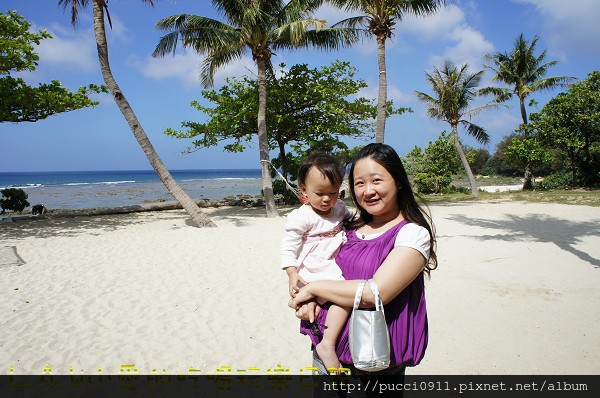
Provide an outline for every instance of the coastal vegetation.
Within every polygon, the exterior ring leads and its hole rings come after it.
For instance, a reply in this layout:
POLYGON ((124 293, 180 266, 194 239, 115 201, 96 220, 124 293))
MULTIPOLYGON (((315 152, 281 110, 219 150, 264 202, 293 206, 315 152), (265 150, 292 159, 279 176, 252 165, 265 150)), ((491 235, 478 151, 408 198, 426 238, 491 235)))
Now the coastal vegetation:
POLYGON ((473 136, 478 142, 486 145, 489 141, 489 136, 484 128, 471 122, 470 119, 485 110, 492 109, 499 105, 490 103, 469 109, 471 103, 481 92, 476 89, 480 82, 483 71, 479 71, 475 73, 469 73, 467 63, 458 68, 451 60, 446 60, 441 68, 435 68, 432 74, 426 73, 427 80, 431 86, 434 94, 430 95, 419 91, 415 92, 417 98, 428 106, 428 115, 432 118, 450 123, 453 135, 455 147, 470 183, 472 194, 476 198, 479 193, 472 171, 461 144, 458 133, 458 124, 463 125, 469 135, 473 136))
MULTIPOLYGON (((556 65, 557 61, 546 62, 546 50, 542 51, 539 55, 535 55, 536 44, 540 37, 536 36, 529 43, 521 33, 515 41, 513 48, 510 52, 500 52, 486 55, 486 60, 491 63, 485 67, 495 72, 494 81, 505 83, 510 88, 500 87, 490 87, 483 89, 484 93, 493 93, 501 101, 506 101, 514 96, 518 97, 523 126, 528 124, 525 100, 530 94, 537 91, 553 89, 557 87, 564 87, 573 81, 573 77, 559 76, 545 77, 550 67, 556 65)), ((534 161, 543 161, 539 146, 535 140, 530 140, 529 130, 526 126, 519 129, 521 134, 513 140, 513 145, 519 145, 519 157, 525 165, 523 190, 532 190, 534 182, 532 169, 534 161)))
POLYGON ((80 87, 76 92, 72 92, 65 88, 59 80, 53 80, 49 83, 40 84, 36 87, 28 85, 24 79, 19 77, 15 78, 11 74, 25 71, 30 72, 35 71, 40 57, 35 50, 35 46, 39 45, 42 40, 53 38, 47 31, 29 32, 31 24, 19 14, 13 11, 8 11, 0 14, 0 123, 7 122, 15 123, 40 121, 50 116, 83 108, 97 106, 98 102, 89 98, 92 93, 106 92, 106 87, 92 84, 85 87, 80 87))
MULTIPOLYGON (((348 11, 360 11, 365 15, 349 18, 331 26, 314 14, 325 0, 259 1, 211 0, 227 22, 189 14, 174 15, 158 21, 156 26, 167 33, 158 43, 153 55, 159 57, 175 52, 178 44, 204 55, 201 78, 206 89, 212 85, 217 70, 249 53, 256 64, 256 75, 228 78, 224 86, 202 92, 202 97, 214 103, 213 108, 194 100, 191 105, 209 119, 183 121, 180 130, 168 129, 165 134, 191 141, 187 153, 220 144, 229 152, 244 152, 253 138, 258 137, 264 204, 268 216, 278 216, 274 195, 286 191, 275 171, 293 183, 298 161, 310 151, 321 150, 334 153, 348 163, 355 148, 349 146, 347 139, 384 141, 385 117, 412 111, 408 108, 395 108, 387 98, 385 44, 404 15, 411 14, 425 16, 439 11, 445 1, 335 1, 328 2, 348 11), (357 95, 367 86, 364 80, 355 78, 356 70, 350 62, 337 61, 328 66, 313 68, 308 64, 272 66, 274 51, 313 47, 332 51, 355 44, 360 37, 376 37, 379 71, 378 103, 357 95)), ((536 53, 537 35, 530 42, 520 33, 511 50, 486 55, 486 68, 494 73, 493 80, 507 87, 479 87, 484 71, 469 72, 468 65, 457 66, 449 59, 425 76, 434 94, 415 93, 428 107, 429 116, 450 123, 451 133, 442 132, 438 139, 423 148, 416 147, 406 155, 405 161, 418 190, 436 199, 461 200, 481 196, 484 200, 496 195, 517 200, 569 200, 594 202, 595 193, 581 190, 600 187, 600 71, 592 71, 587 78, 578 82, 567 76, 545 76, 557 62, 546 60, 546 50, 536 53), (468 148, 460 141, 457 125, 464 124, 467 133, 483 144, 489 141, 484 125, 473 124, 470 117, 502 105, 517 96, 522 123, 509 130, 492 155, 485 148, 468 148), (492 194, 480 192, 481 176, 498 176, 512 179, 524 173, 523 190, 537 189, 531 195, 512 193, 492 194), (529 116, 526 107, 537 106, 532 93, 557 88, 566 89, 529 116), (489 94, 496 96, 491 103, 480 105, 475 97, 489 94), (563 197, 558 189, 568 189, 563 197)), ((45 31, 29 32, 29 24, 17 13, 0 14, 2 36, 10 39, 1 41, 0 78, 0 122, 35 121, 56 113, 95 105, 88 94, 109 90, 152 166, 165 186, 200 226, 215 226, 198 206, 175 182, 157 154, 113 76, 109 63, 104 19, 111 23, 106 0, 59 0, 58 4, 71 11, 71 21, 75 26, 79 9, 92 5, 99 62, 106 87, 90 85, 72 94, 56 83, 25 88, 24 83, 10 76, 11 72, 34 70, 38 60, 33 46, 50 37, 45 31), (45 100, 46 108, 32 100, 47 95, 57 102, 45 100)), ((154 0, 142 0, 154 6, 154 0)))
POLYGON ((21 213, 26 207, 30 206, 30 204, 27 199, 28 199, 28 195, 23 189, 13 188, 5 188, 0 191, 0 202, 1 214, 6 213, 6 210, 10 210, 21 213))

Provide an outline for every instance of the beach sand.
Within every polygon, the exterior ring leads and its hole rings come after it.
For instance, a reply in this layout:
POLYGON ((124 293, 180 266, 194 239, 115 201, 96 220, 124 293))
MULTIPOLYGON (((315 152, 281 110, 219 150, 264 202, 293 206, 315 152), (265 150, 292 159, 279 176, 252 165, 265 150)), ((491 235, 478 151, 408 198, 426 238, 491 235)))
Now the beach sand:
MULTIPOLYGON (((123 372, 182 374, 198 370, 202 375, 220 370, 264 375, 280 366, 294 374, 306 373, 311 361, 308 337, 298 334, 298 322, 287 305, 287 278, 279 266, 279 245, 285 218, 267 219, 262 208, 236 208, 208 209, 218 228, 193 228, 185 212, 178 210, 110 216, 40 219, 0 224, 0 288, 4 295, 0 303, 0 374, 41 374, 46 366, 54 374, 113 374, 123 372)), ((600 208, 498 201, 434 205, 430 207, 437 227, 439 267, 426 284, 430 337, 428 350, 421 365, 407 370, 407 374, 600 374, 600 305, 600 208)), ((284 216, 292 207, 280 209, 284 216)))

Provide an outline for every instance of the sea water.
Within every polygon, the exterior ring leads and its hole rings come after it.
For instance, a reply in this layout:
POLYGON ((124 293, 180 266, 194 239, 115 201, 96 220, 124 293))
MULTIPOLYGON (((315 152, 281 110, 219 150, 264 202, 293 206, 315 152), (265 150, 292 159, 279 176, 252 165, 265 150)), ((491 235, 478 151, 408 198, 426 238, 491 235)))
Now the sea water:
MULTIPOLYGON (((22 188, 28 195, 28 200, 32 206, 36 204, 43 204, 49 209, 78 209, 104 207, 116 207, 174 200, 153 170, 119 170, 115 171, 73 171, 51 172, 0 172, 0 189, 9 188, 22 188)), ((261 191, 261 169, 204 169, 202 170, 171 170, 171 175, 192 199, 219 199, 234 195, 259 195, 261 191)))

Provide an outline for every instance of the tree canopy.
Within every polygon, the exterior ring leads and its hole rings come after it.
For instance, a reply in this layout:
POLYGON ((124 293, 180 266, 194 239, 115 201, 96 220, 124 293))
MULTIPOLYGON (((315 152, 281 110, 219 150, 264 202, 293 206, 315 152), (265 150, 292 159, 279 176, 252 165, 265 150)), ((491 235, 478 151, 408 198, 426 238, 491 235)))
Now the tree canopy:
POLYGON ((61 82, 53 80, 48 84, 39 84, 37 88, 29 85, 22 79, 11 76, 12 72, 35 71, 39 57, 35 50, 34 45, 39 45, 42 40, 53 37, 44 30, 35 33, 29 31, 30 25, 22 16, 15 12, 0 13, 0 122, 35 122, 56 114, 97 105, 99 103, 90 99, 90 94, 106 91, 105 87, 94 85, 79 88, 75 93, 62 86, 61 82))
POLYGON ((531 128, 536 137, 545 148, 552 151, 555 156, 563 159, 564 167, 572 173, 574 185, 596 185, 600 183, 600 123, 600 71, 594 71, 588 75, 588 78, 575 84, 567 91, 560 94, 548 102, 540 112, 531 115, 531 128))
MULTIPOLYGON (((305 64, 294 65, 288 69, 285 64, 280 64, 279 77, 270 76, 269 81, 269 105, 266 116, 269 133, 269 149, 279 149, 279 155, 271 162, 283 170, 283 175, 292 179, 295 174, 298 160, 305 152, 316 149, 333 152, 348 150, 341 138, 373 138, 374 120, 377 111, 373 100, 361 97, 350 99, 366 86, 366 82, 355 78, 356 70, 347 62, 335 61, 330 65, 311 69, 305 64)), ((213 109, 193 100, 191 106, 210 117, 209 122, 182 121, 182 131, 167 129, 166 134, 177 138, 192 139, 192 145, 187 152, 216 145, 220 142, 226 142, 224 149, 233 152, 243 152, 257 133, 257 101, 258 85, 255 79, 249 77, 227 79, 227 84, 217 90, 202 91, 202 96, 217 105, 213 109)), ((390 101, 388 114, 399 114, 411 110, 407 108, 393 109, 390 101)))

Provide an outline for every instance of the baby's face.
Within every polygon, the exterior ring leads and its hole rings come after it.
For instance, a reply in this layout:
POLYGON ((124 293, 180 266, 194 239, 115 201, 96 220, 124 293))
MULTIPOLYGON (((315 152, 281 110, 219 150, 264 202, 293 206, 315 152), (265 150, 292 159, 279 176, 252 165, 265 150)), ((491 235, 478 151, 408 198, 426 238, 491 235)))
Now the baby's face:
POLYGON ((308 199, 308 201, 315 212, 322 216, 326 216, 330 215, 332 207, 335 205, 339 196, 339 186, 334 186, 328 178, 316 168, 314 167, 309 170, 305 182, 301 187, 302 192, 308 199))

